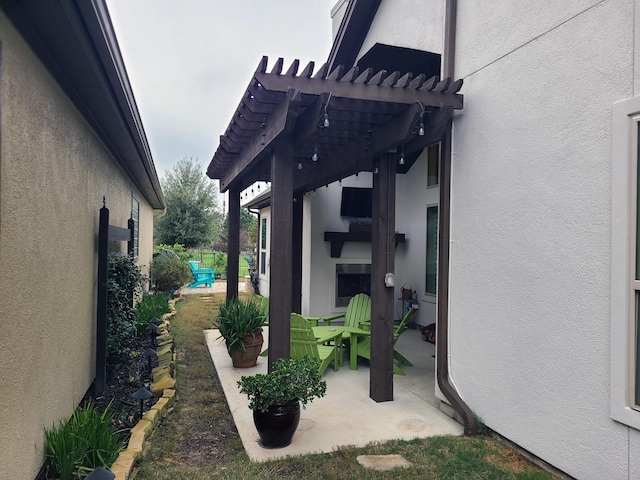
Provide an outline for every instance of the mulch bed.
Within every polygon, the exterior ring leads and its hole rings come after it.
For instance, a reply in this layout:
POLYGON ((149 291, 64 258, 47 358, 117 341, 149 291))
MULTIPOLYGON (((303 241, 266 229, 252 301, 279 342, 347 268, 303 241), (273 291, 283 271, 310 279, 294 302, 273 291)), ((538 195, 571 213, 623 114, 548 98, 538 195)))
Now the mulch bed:
MULTIPOLYGON (((118 430, 124 430, 125 437, 128 437, 128 430, 135 426, 140 419, 140 401, 130 397, 140 388, 150 388, 151 378, 149 366, 149 359, 142 354, 148 348, 154 348, 149 335, 141 335, 130 339, 130 354, 113 359, 109 358, 107 362, 107 376, 105 390, 102 395, 96 396, 93 383, 83 398, 81 406, 90 401, 100 411, 108 408, 113 415, 114 422, 118 430)), ((143 413, 156 403, 157 399, 153 397, 143 402, 143 413)), ((152 369, 157 366, 157 357, 151 357, 150 368, 152 369)))

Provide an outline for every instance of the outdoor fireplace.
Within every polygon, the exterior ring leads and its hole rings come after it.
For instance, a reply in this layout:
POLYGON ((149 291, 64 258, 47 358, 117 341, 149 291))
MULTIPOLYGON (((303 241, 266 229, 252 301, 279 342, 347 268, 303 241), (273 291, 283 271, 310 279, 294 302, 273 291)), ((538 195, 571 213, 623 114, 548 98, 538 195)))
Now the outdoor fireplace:
POLYGON ((347 306, 350 299, 358 293, 362 293, 371 294, 371 264, 336 264, 336 286, 335 307, 347 306))

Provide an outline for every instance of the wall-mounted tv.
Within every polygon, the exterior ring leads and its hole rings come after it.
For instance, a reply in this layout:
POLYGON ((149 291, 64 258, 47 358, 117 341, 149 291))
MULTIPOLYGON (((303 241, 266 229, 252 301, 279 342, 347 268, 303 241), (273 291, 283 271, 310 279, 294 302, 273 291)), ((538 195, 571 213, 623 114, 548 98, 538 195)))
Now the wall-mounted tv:
POLYGON ((346 217, 359 217, 363 218, 372 216, 372 189, 370 188, 342 187, 342 194, 340 215, 346 217))

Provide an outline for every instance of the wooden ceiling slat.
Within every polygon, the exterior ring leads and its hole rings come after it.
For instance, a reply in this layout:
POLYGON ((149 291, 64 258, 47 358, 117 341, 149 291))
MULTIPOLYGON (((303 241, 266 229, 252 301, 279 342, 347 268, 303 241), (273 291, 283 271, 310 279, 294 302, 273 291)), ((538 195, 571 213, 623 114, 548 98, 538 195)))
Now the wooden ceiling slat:
POLYGON ((315 64, 313 61, 310 61, 300 74, 300 76, 305 78, 309 78, 312 76, 315 64))
POLYGON ((338 65, 326 78, 326 80, 332 80, 336 81, 341 78, 344 74, 344 69, 345 69, 344 65, 338 65))
POLYGON ((458 79, 450 84, 448 88, 446 89, 446 93, 455 93, 459 92, 463 84, 463 79, 458 79))
POLYGON ((225 191, 234 183, 241 179, 243 172, 256 166, 261 158, 279 136, 289 134, 293 130, 298 113, 298 104, 300 100, 300 93, 294 89, 289 89, 284 100, 279 103, 274 110, 265 129, 264 134, 256 134, 249 142, 239 155, 236 161, 220 177, 220 187, 221 191, 225 191))
POLYGON ((299 66, 299 59, 295 59, 285 74, 287 76, 295 76, 297 73, 299 66))
POLYGON ((319 130, 319 123, 322 111, 329 97, 329 93, 325 92, 318 96, 312 104, 308 106, 306 110, 299 115, 294 135, 294 145, 298 145, 306 143, 313 136, 318 134, 319 130))
POLYGON ((421 91, 429 91, 433 90, 433 89, 439 80, 438 76, 433 76, 423 83, 423 85, 418 89, 421 91))
POLYGON ((412 80, 409 84, 408 88, 411 89, 419 89, 423 84, 425 82, 426 76, 425 74, 420 74, 412 80))
POLYGON ((451 82, 451 78, 446 78, 441 81, 437 83, 433 89, 434 92, 442 92, 446 91, 449 86, 451 82))
POLYGON ((367 83, 367 85, 380 85, 386 77, 387 75, 387 71, 383 69, 376 73, 367 83))
POLYGON ((403 88, 407 87, 413 78, 413 73, 409 72, 406 73, 406 74, 399 79, 395 85, 395 87, 399 88, 403 88))
POLYGON ((246 98, 244 104, 250 112, 255 113, 266 115, 270 114, 273 110, 275 104, 264 104, 254 100, 255 99, 246 98))
POLYGON ((263 86, 259 85, 257 81, 248 86, 247 91, 257 102, 263 103, 276 104, 278 101, 278 96, 272 92, 265 90, 263 86))
POLYGON ((271 72, 270 71, 271 74, 280 75, 282 71, 284 59, 281 56, 276 62, 271 72))
POLYGON ((257 121, 251 121, 242 115, 237 111, 232 118, 232 122, 236 122, 240 127, 246 130, 254 130, 260 126, 264 119, 257 121))
POLYGON ((263 123, 267 121, 267 115, 263 113, 253 113, 243 101, 237 110, 237 113, 244 117, 248 122, 263 123))
POLYGON ((370 67, 366 69, 354 80, 354 83, 366 83, 370 80, 373 75, 373 69, 370 67))
POLYGON ((230 129, 235 132, 238 136, 244 137, 248 137, 252 136, 255 132, 255 128, 247 129, 241 127, 236 120, 232 120, 230 124, 230 129))
POLYGON ((257 67, 255 72, 258 73, 265 73, 266 71, 268 61, 268 57, 267 56, 263 56, 260 61, 257 67))
POLYGON ((359 67, 357 66, 353 66, 347 73, 343 75, 340 79, 341 82, 348 82, 350 83, 354 81, 358 76, 359 72, 359 67))
POLYGON ((382 82, 382 86, 393 87, 396 83, 400 77, 400 72, 398 71, 394 71, 393 73, 386 77, 386 79, 382 82))
POLYGON ((325 62, 316 73, 313 77, 313 79, 323 79, 327 76, 328 66, 325 62))

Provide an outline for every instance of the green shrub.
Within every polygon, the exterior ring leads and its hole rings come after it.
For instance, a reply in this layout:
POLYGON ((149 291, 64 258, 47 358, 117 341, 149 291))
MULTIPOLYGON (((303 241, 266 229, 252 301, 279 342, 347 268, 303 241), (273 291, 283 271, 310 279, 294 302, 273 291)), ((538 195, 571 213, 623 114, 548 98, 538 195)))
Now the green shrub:
POLYGON ((164 244, 160 244, 155 247, 153 251, 154 257, 163 252, 168 250, 173 252, 182 260, 187 260, 191 258, 191 254, 185 250, 184 245, 178 244, 170 245, 164 244))
POLYGON ((170 312, 168 301, 170 298, 164 293, 159 292, 155 293, 144 293, 142 299, 134 308, 134 313, 136 332, 138 335, 146 333, 147 327, 154 317, 160 318, 163 315, 170 312))
POLYGON ((172 292, 181 287, 191 279, 191 272, 188 263, 176 256, 172 256, 164 254, 160 254, 153 259, 150 268, 150 274, 152 282, 155 286, 155 291, 166 292, 172 292))
POLYGON ((237 350, 246 351, 244 344, 244 339, 247 334, 251 334, 259 330, 263 325, 265 320, 265 316, 262 312, 259 304, 249 299, 243 301, 241 298, 235 298, 220 304, 219 311, 219 315, 215 318, 213 323, 214 327, 219 329, 220 337, 224 338, 226 343, 229 354, 237 350))
POLYGON ((226 253, 222 252, 214 252, 213 259, 213 267, 217 276, 226 273, 227 265, 227 261, 228 257, 226 253))
POLYGON ((97 411, 93 404, 89 403, 82 408, 76 409, 69 420, 61 421, 50 429, 45 429, 45 464, 50 477, 68 480, 84 476, 90 471, 100 466, 106 468, 111 466, 123 448, 123 444, 112 424, 113 415, 106 408, 104 412, 97 411))
POLYGON ((113 357, 128 353, 130 340, 135 334, 135 323, 133 313, 133 299, 140 293, 143 280, 140 270, 129 255, 122 253, 111 253, 108 259, 108 298, 107 315, 108 319, 107 332, 107 355, 113 357))

